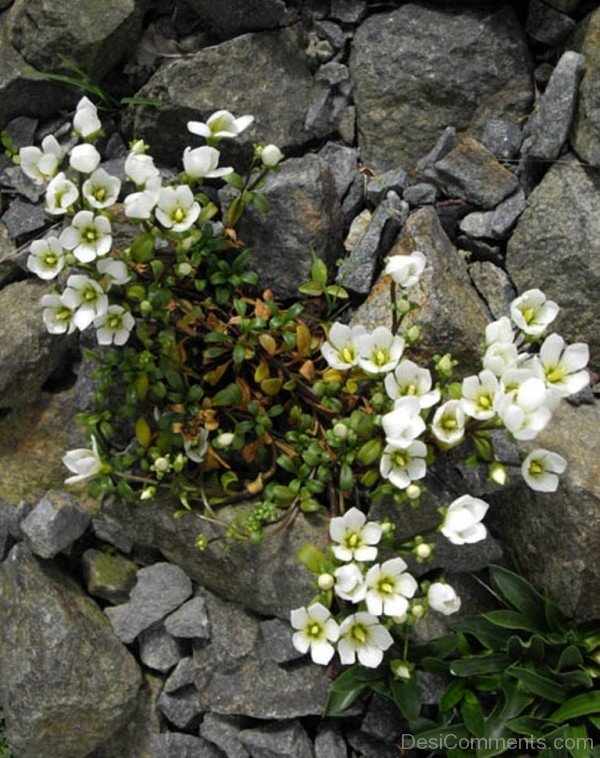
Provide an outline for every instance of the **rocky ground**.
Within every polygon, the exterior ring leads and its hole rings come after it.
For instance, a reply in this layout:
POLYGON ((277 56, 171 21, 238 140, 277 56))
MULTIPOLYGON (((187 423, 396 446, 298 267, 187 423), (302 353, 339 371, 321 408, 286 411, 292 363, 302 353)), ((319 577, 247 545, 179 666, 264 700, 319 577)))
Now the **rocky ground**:
MULTIPOLYGON (((486 318, 503 316, 515 292, 538 286, 563 307, 556 329, 569 340, 590 343, 593 369, 600 368, 600 11, 595 0, 533 0, 505 4, 344 0, 218 0, 52 0, 0 0, 0 123, 18 148, 51 133, 67 142, 69 110, 82 94, 35 76, 35 71, 64 72, 63 52, 117 98, 136 94, 159 101, 159 107, 132 105, 106 113, 107 136, 100 145, 106 170, 122 176, 127 141, 134 135, 147 140, 166 172, 175 168, 190 137, 184 125, 219 108, 256 115, 256 123, 226 156, 235 162, 246 154, 252 141, 276 142, 289 158, 266 185, 271 212, 247 216, 239 233, 253 249, 262 284, 289 299, 308 278, 313 250, 331 266, 344 257, 337 279, 352 293, 353 317, 368 327, 389 322, 387 283, 379 277, 383 257, 391 250, 423 250, 431 265, 418 293, 423 359, 451 348, 466 372, 475 369, 486 318)), ((191 520, 174 520, 170 503, 128 505, 113 499, 102 506, 64 491, 61 455, 83 441, 73 416, 89 406, 92 367, 75 341, 47 335, 37 301, 49 286, 29 277, 25 264, 28 242, 50 228, 38 190, 4 154, 0 158, 0 554, 0 680, 7 733, 15 756, 82 757, 170 756, 291 757, 392 756, 403 724, 392 707, 376 698, 338 719, 321 719, 329 683, 327 671, 300 659, 290 645, 289 610, 310 598, 309 578, 293 557, 304 542, 324 543, 324 521, 317 516, 299 518, 289 531, 258 546, 245 545, 224 555, 216 546, 201 554, 192 546, 199 526, 191 520)), ((540 442, 570 460, 557 495, 547 497, 515 485, 500 493, 450 461, 438 471, 422 509, 405 513, 384 502, 372 514, 396 519, 400 533, 419 531, 437 522, 436 504, 467 491, 490 499, 493 538, 460 552, 440 544, 435 559, 449 569, 469 614, 483 606, 471 574, 500 556, 503 545, 518 555, 525 573, 579 620, 600 616, 600 469, 598 463, 600 409, 591 388, 563 406, 540 442)), ((428 694, 435 703, 435 682, 428 682, 428 694)), ((423 638, 441 630, 422 628, 423 638)))

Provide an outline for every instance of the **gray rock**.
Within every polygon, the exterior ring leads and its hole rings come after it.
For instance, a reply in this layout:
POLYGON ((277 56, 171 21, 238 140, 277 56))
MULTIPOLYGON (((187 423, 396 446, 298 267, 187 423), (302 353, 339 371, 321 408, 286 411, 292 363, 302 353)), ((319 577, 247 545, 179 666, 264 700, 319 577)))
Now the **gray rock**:
MULTIPOLYGON (((321 81, 326 83, 331 87, 335 87, 341 85, 346 85, 350 80, 350 75, 347 66, 337 61, 331 61, 321 66, 320 67, 314 77, 316 81, 321 81)), ((345 91, 341 94, 349 94, 348 88, 344 86, 345 91)))
POLYGON ((420 182, 404 189, 403 198, 410 206, 420 206, 434 203, 437 197, 437 188, 432 184, 424 182, 420 182))
POLYGON ((252 758, 313 758, 312 743, 306 732, 300 723, 296 721, 286 723, 276 724, 240 731, 240 739, 249 752, 252 758))
POLYGON ((17 506, 0 499, 0 561, 4 560, 9 551, 15 543, 23 539, 23 535, 21 529, 21 523, 31 511, 31 505, 25 501, 21 501, 17 506))
POLYGON ((239 739, 239 735, 242 730, 240 720, 233 717, 225 717, 210 713, 205 715, 200 726, 200 735, 210 742, 214 744, 225 754, 226 758, 249 758, 250 755, 239 739))
POLYGON ((376 694, 374 694, 370 699, 366 712, 362 720, 360 728, 362 732, 369 735, 390 743, 394 742, 406 731, 407 725, 398 708, 393 701, 376 694))
POLYGON ((457 248, 470 254, 466 257, 470 258, 471 256, 476 260, 490 261, 499 266, 504 266, 504 251, 498 243, 494 244, 490 241, 470 237, 466 235, 457 235, 455 242, 457 248))
POLYGON ((468 271, 474 285, 480 295, 487 305, 494 319, 498 319, 509 314, 511 301, 516 297, 516 291, 505 271, 490 261, 480 261, 469 264, 468 271))
POLYGON ((332 0, 329 14, 331 18, 347 24, 357 24, 363 19, 367 11, 367 3, 363 0, 332 0))
POLYGON ((32 203, 36 203, 41 198, 45 191, 45 186, 36 183, 24 174, 20 167, 15 165, 10 165, 1 172, 0 177, 0 185, 20 194, 32 203))
POLYGON ((129 602, 105 610, 119 639, 127 643, 132 643, 139 633, 177 608, 193 593, 190 579, 179 567, 168 563, 157 563, 137 572, 137 582, 130 594, 129 602))
POLYGON ((565 613, 582 621, 596 619, 600 611, 600 571, 597 559, 600 549, 600 471, 597 464, 598 432, 600 425, 600 405, 573 407, 563 402, 549 426, 536 438, 535 442, 521 445, 526 453, 534 448, 547 448, 564 456, 568 462, 567 470, 561 477, 557 492, 550 495, 533 491, 524 486, 509 495, 501 492, 494 496, 489 522, 519 558, 521 569, 538 587, 546 589, 565 613))
POLYGON ((293 630, 289 623, 281 619, 272 619, 261 622, 260 627, 266 655, 274 662, 280 664, 296 660, 302 656, 292 644, 292 638, 293 630))
POLYGON ((486 124, 481 140, 483 145, 498 159, 510 159, 516 157, 521 146, 522 138, 522 134, 521 129, 518 124, 513 121, 505 119, 495 118, 489 120, 486 124))
POLYGON ((345 108, 342 112, 337 123, 337 129, 342 140, 348 145, 356 145, 356 107, 352 105, 345 108))
POLYGON ((388 192, 392 191, 401 196, 404 190, 407 185, 408 177, 406 173, 403 169, 393 169, 382 174, 376 175, 367 182, 366 193, 367 200, 372 206, 376 206, 387 196, 388 192))
POLYGON ((492 154, 480 143, 471 138, 466 138, 438 162, 428 177, 441 186, 450 197, 457 197, 484 208, 493 208, 508 196, 516 191, 519 185, 517 177, 499 163, 492 154))
POLYGON ((222 715, 247 716, 260 719, 287 719, 322 713, 327 699, 329 684, 326 670, 306 660, 289 667, 281 667, 270 659, 261 638, 259 621, 241 607, 223 600, 204 589, 198 589, 199 594, 206 599, 212 630, 210 643, 194 643, 194 655, 197 666, 196 687, 201 699, 202 710, 222 715))
POLYGON ((135 584, 138 567, 134 562, 119 555, 99 550, 89 549, 82 555, 82 565, 87 589, 90 594, 100 597, 114 604, 126 602, 132 589, 135 584))
POLYGON ((172 724, 179 729, 193 729, 197 728, 204 709, 200 695, 195 686, 191 685, 190 686, 182 688, 173 693, 169 693, 163 692, 157 700, 157 708, 168 720, 172 724))
POLYGON ((326 161, 332 170, 339 200, 342 201, 357 175, 357 150, 337 143, 329 142, 319 151, 319 157, 326 161))
POLYGON ((582 165, 574 156, 570 155, 553 165, 528 199, 528 207, 522 215, 508 245, 506 263, 508 272, 519 292, 532 288, 539 288, 560 305, 561 311, 551 327, 569 341, 587 341, 590 345, 592 365, 597 365, 600 358, 600 335, 596 326, 600 321, 600 302, 597 297, 600 281, 600 220, 597 210, 600 199, 600 180, 597 172, 582 165))
POLYGON ((253 268, 259 272, 261 288, 270 288, 281 298, 295 297, 299 286, 309 280, 313 253, 320 257, 329 265, 333 264, 341 248, 342 223, 334 176, 329 166, 324 160, 313 154, 307 154, 302 158, 286 160, 279 171, 268 176, 263 192, 269 203, 269 212, 262 214, 254 209, 248 209, 238 225, 238 233, 241 239, 257 253, 253 260, 253 268))
POLYGON ((350 67, 355 84, 355 102, 357 106, 359 142, 363 161, 374 168, 385 169, 400 165, 408 170, 449 123, 462 130, 468 127, 477 135, 490 117, 519 117, 528 113, 532 99, 531 63, 523 32, 512 8, 439 8, 426 4, 408 3, 400 8, 368 17, 357 30, 353 43, 350 67))
POLYGON ((551 46, 559 44, 576 27, 576 22, 569 17, 559 12, 541 0, 531 0, 529 6, 526 25, 526 31, 528 35, 538 42, 551 46))
POLYGON ((326 134, 332 131, 337 121, 348 104, 348 99, 346 96, 337 94, 331 89, 327 87, 323 87, 310 105, 306 117, 304 126, 307 132, 326 134))
POLYGON ((321 720, 314 743, 315 758, 347 758, 348 752, 348 748, 339 728, 333 721, 321 720))
POLYGON ((9 135, 15 145, 20 148, 21 147, 32 145, 34 143, 35 135, 38 124, 38 119, 25 116, 18 116, 10 121, 6 126, 5 130, 9 135))
POLYGON ((119 525, 106 516, 103 512, 97 517, 92 519, 92 527, 95 534, 98 538, 116 547, 124 553, 130 553, 133 548, 133 540, 124 535, 120 534, 119 525))
POLYGON ((345 48, 346 38, 340 26, 328 20, 317 20, 314 24, 314 28, 320 38, 328 41, 337 52, 345 48))
POLYGON ((355 752, 363 758, 397 758, 398 754, 397 748, 393 745, 370 735, 366 734, 361 731, 355 731, 348 734, 347 740, 355 752))
POLYGON ((434 165, 459 144, 459 140, 456 136, 456 128, 448 125, 443 131, 433 146, 426 155, 417 162, 417 172, 423 177, 429 170, 433 169, 434 165))
POLYGON ((228 39, 246 33, 274 29, 292 21, 292 14, 283 0, 248 0, 242 5, 235 0, 187 0, 189 5, 207 28, 221 39, 228 39))
POLYGON ((90 523, 90 516, 78 499, 69 493, 56 490, 51 490, 45 495, 22 522, 21 527, 25 540, 32 551, 44 559, 52 558, 60 552, 69 549, 75 541, 83 535, 90 523))
MULTIPOLYGON (((395 192, 389 192, 385 200, 381 202, 356 240, 347 257, 339 268, 336 282, 345 288, 364 295, 369 293, 378 262, 388 251, 395 237, 408 216, 408 204, 400 199, 395 192)), ((349 236, 353 234, 351 229, 349 236)))
POLYGON ((441 677, 425 671, 418 671, 417 676, 420 684, 422 703, 425 705, 438 705, 446 688, 446 681, 441 677))
POLYGON ((152 758, 221 758, 221 754, 219 750, 202 738, 187 734, 166 732, 161 734, 154 734, 152 737, 152 758))
POLYGON ((525 192, 520 188, 516 193, 500 203, 493 211, 471 213, 462 219, 460 223, 461 231, 473 237, 495 239, 499 240, 508 238, 519 217, 525 209, 526 205, 525 192))
POLYGON ((197 668, 194 662, 193 656, 188 656, 180 660, 171 674, 165 683, 164 687, 164 691, 168 694, 176 692, 184 687, 193 684, 197 672, 197 668))
POLYGON ((584 56, 570 51, 563 54, 553 72, 544 93, 540 98, 538 106, 527 123, 522 151, 523 155, 538 159, 553 160, 558 157, 569 133, 576 108, 579 84, 584 68, 584 56))
POLYGON ((218 45, 204 49, 194 55, 173 61, 159 70, 139 92, 140 96, 159 99, 160 107, 131 106, 126 115, 130 131, 151 144, 162 146, 161 157, 165 163, 180 163, 182 150, 191 142, 186 126, 189 119, 203 121, 218 108, 232 109, 238 115, 249 113, 255 116, 256 122, 236 140, 222 145, 224 166, 230 155, 238 158, 241 150, 247 157, 254 142, 275 143, 286 153, 314 138, 326 135, 306 131, 304 125, 307 113, 322 85, 314 82, 300 43, 300 29, 293 27, 285 30, 244 35, 218 45), (256 87, 256 81, 270 82, 268 87, 256 87))
POLYGON ((580 4, 582 0, 547 0, 547 4, 560 11, 565 13, 569 13, 577 8, 580 4))
MULTIPOLYGON (((179 564, 194 581, 230 599, 243 603, 249 608, 265 615, 289 618, 290 610, 309 601, 313 593, 311 589, 312 575, 299 565, 295 555, 305 543, 310 542, 321 548, 325 548, 327 528, 323 518, 317 515, 299 516, 292 527, 279 534, 271 536, 258 546, 243 542, 224 554, 219 544, 211 545, 201 554, 194 545, 200 531, 196 520, 183 518, 175 521, 172 515, 177 506, 174 502, 146 501, 143 506, 108 500, 103 506, 103 513, 112 517, 119 525, 123 535, 135 540, 137 544, 156 546, 171 562, 179 564)), ((220 511, 227 521, 244 512, 244 506, 236 505, 220 511)), ((208 540, 223 533, 206 524, 200 528, 208 540)))
POLYGON ((13 281, 23 278, 23 274, 27 271, 26 262, 28 256, 27 252, 17 248, 15 243, 9 236, 8 231, 4 225, 0 222, 0 288, 13 281))
POLYGON ((346 195, 342 204, 342 214, 344 231, 347 232, 353 220, 362 210, 365 206, 365 184, 364 175, 358 173, 355 177, 346 195))
POLYGON ((20 198, 16 198, 11 203, 9 207, 2 217, 2 221, 7 230, 10 237, 16 239, 24 235, 33 233, 45 228, 48 224, 48 220, 45 214, 42 206, 33 204, 20 198))
MULTIPOLYGON (((460 361, 460 370, 466 372, 478 366, 481 358, 480 345, 488 319, 488 315, 484 306, 470 282, 466 265, 442 229, 436 212, 430 205, 411 214, 389 255, 408 254, 415 250, 423 251, 428 260, 428 266, 417 285, 411 291, 411 298, 419 306, 406 321, 407 325, 414 323, 421 328, 421 339, 410 352, 419 360, 429 361, 434 354, 444 354, 451 347, 453 356, 460 361)), ((382 276, 375 284, 369 296, 357 312, 353 322, 364 325, 367 330, 380 325, 391 326, 391 315, 389 293, 390 279, 382 276)))
POLYGON ((195 597, 185 603, 177 610, 165 619, 165 627, 169 634, 175 637, 183 638, 210 639, 210 624, 207 613, 206 604, 203 598, 199 597, 195 597))
POLYGON ((600 166, 600 43, 598 42, 600 33, 600 8, 589 14, 582 22, 569 42, 570 47, 585 56, 585 72, 579 88, 579 96, 576 113, 570 138, 571 145, 581 159, 596 167, 600 166))
POLYGON ((534 78, 537 85, 542 89, 546 87, 554 69, 553 65, 545 61, 535 68, 534 73, 534 78))
POLYGON ((15 755, 80 757, 86 755, 125 725, 132 715, 142 681, 140 671, 134 659, 114 635, 99 607, 53 564, 37 560, 23 543, 13 548, 8 558, 0 567, 0 600, 3 622, 0 629, 0 668, 3 706, 7 738, 15 755))
POLYGON ((163 622, 156 622, 138 635, 140 660, 148 667, 156 671, 166 673, 176 666, 184 654, 184 649, 181 641, 177 640, 166 631, 163 622))
POLYGON ((8 31, 11 44, 30 65, 42 71, 66 70, 59 58, 59 53, 69 57, 95 81, 100 80, 113 69, 128 52, 133 39, 137 39, 141 31, 143 8, 143 3, 138 0, 109 0, 101 2, 94 0, 86 5, 86 13, 81 15, 78 0, 57 0, 50 5, 40 0, 15 0, 8 14, 8 31))

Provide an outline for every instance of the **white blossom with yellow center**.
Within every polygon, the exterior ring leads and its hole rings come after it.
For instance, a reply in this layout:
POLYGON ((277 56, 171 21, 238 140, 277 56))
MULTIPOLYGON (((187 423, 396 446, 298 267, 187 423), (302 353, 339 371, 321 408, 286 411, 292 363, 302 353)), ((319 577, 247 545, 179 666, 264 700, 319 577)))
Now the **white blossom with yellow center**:
POLYGON ((343 516, 332 518, 330 522, 330 534, 333 544, 331 549, 337 559, 341 561, 350 561, 355 560, 361 562, 376 560, 377 552, 376 546, 381 538, 382 530, 379 524, 372 522, 367 523, 367 519, 364 513, 355 508, 351 508, 343 516))
POLYGON ((383 614, 392 617, 401 617, 407 613, 409 606, 409 599, 414 596, 418 588, 418 584, 412 575, 406 572, 408 565, 400 558, 393 558, 383 563, 372 566, 367 573, 365 578, 366 590, 366 601, 368 612, 378 617, 383 614))
POLYGON ((321 347, 321 351, 323 356, 331 368, 339 370, 348 370, 357 365, 359 354, 357 340, 367 332, 362 326, 350 327, 335 321, 329 330, 328 339, 321 347))
POLYGON ((405 341, 403 337, 395 335, 386 327, 381 326, 376 328, 372 332, 361 335, 357 340, 357 345, 359 353, 358 364, 364 371, 370 374, 381 374, 391 372, 398 364, 404 351, 405 341))
POLYGON ((339 635, 339 628, 337 623, 332 617, 328 609, 320 603, 315 603, 305 608, 299 608, 291 611, 291 626, 297 630, 292 637, 293 645, 300 653, 304 654, 310 651, 313 662, 322 665, 327 665, 331 660, 335 651, 331 642, 337 642, 339 635))
POLYGON ((162 188, 158 194, 157 206, 155 210, 156 217, 162 226, 178 233, 188 231, 200 215, 200 205, 194 198, 192 191, 188 185, 181 185, 175 188, 171 187, 162 188))
POLYGON ((342 623, 339 629, 339 635, 338 650, 341 662, 345 665, 355 663, 357 658, 362 665, 368 668, 377 668, 383 660, 383 653, 393 645, 393 639, 385 627, 379 623, 377 616, 362 611, 347 617, 342 623))

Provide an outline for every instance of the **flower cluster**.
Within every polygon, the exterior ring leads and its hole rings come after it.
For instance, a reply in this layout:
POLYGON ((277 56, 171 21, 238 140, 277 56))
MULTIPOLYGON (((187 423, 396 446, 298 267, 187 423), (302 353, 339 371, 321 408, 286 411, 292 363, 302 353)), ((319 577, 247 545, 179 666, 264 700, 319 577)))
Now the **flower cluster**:
MULTIPOLYGON (((300 653, 310 653, 314 663, 328 665, 337 650, 341 664, 353 664, 357 661, 368 669, 380 667, 385 654, 394 644, 394 627, 408 626, 424 616, 429 608, 448 616, 460 609, 460 600, 453 588, 445 582, 424 582, 420 589, 418 582, 408 571, 408 564, 399 556, 378 563, 378 546, 384 535, 384 529, 380 523, 368 522, 364 513, 353 507, 342 516, 330 520, 331 558, 325 558, 321 565, 325 570, 317 577, 317 586, 322 592, 321 599, 305 608, 299 608, 291 611, 291 622, 294 629, 293 644, 300 653), (336 619, 323 601, 330 604, 334 598, 358 607, 349 614, 339 613, 336 619)), ((458 529, 468 530, 458 516, 454 523, 452 534, 458 529)))

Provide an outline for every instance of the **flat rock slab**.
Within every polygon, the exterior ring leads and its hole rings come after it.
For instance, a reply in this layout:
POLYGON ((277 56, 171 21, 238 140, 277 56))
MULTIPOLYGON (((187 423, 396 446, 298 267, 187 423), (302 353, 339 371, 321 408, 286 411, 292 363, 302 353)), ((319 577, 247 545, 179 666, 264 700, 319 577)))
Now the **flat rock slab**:
POLYGON ((573 148, 581 158, 596 167, 600 167, 600 8, 586 17, 569 40, 570 46, 578 52, 585 56, 585 69, 583 78, 580 85, 577 108, 570 139, 573 148))
POLYGON ((78 758, 88 754, 126 724, 134 710, 142 679, 137 663, 115 635, 100 608, 52 564, 35 558, 23 543, 14 547, 6 561, 0 567, 0 604, 3 622, 0 628, 0 672, 3 688, 3 706, 8 739, 16 755, 47 756, 78 758))
POLYGON ((90 549, 82 555, 82 562, 86 584, 89 593, 115 604, 124 603, 128 600, 130 592, 136 582, 137 564, 120 555, 100 550, 90 549))
POLYGON ((207 612, 206 604, 203 598, 199 597, 195 597, 185 603, 177 610, 165 619, 165 627, 168 633, 176 637, 181 638, 210 639, 210 623, 207 612))
POLYGON ((24 520, 21 525, 22 532, 29 547, 37 555, 43 558, 52 558, 60 552, 70 548, 73 543, 83 535, 91 521, 90 515, 74 495, 54 489, 46 494, 24 520))

